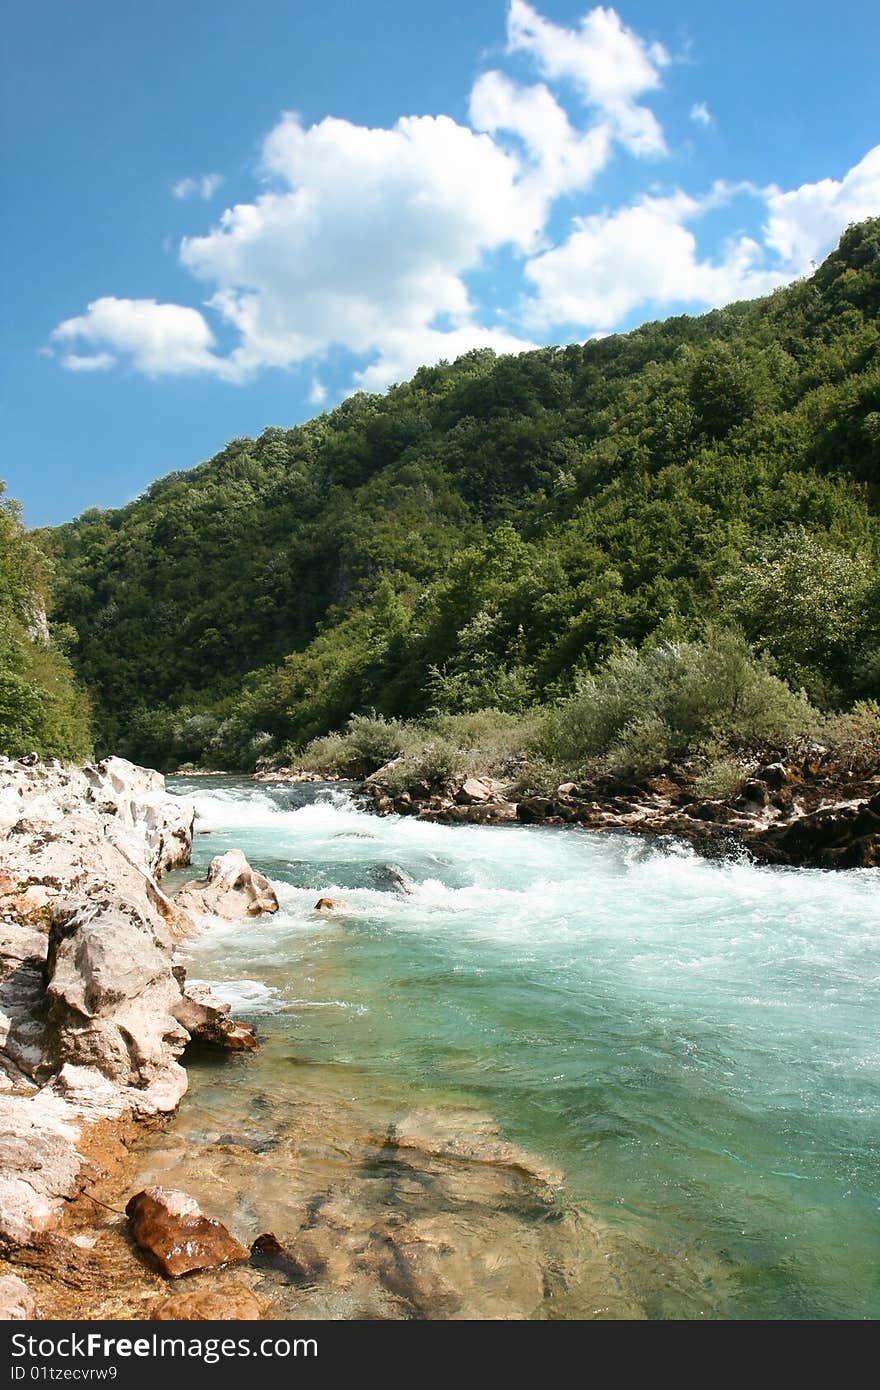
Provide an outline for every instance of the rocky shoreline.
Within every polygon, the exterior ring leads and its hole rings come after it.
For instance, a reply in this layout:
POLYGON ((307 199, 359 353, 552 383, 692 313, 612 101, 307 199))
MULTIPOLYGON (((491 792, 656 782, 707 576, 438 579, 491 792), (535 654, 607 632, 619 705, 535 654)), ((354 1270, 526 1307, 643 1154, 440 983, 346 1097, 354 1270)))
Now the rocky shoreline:
POLYGON ((722 798, 698 794, 693 773, 675 771, 637 781, 602 774, 585 781, 560 784, 552 795, 519 795, 515 786, 492 778, 471 775, 441 787, 424 785, 396 795, 388 788, 393 764, 380 769, 360 783, 360 792, 379 815, 400 814, 442 823, 552 825, 576 826, 586 831, 627 833, 677 838, 704 855, 730 858, 746 854, 757 863, 829 869, 866 868, 880 866, 880 772, 855 771, 820 747, 782 752, 753 768, 736 793, 722 798))
POLYGON ((191 805, 166 793, 163 776, 116 758, 79 768, 29 759, 0 761, 0 1317, 55 1316, 52 1302, 35 1295, 17 1271, 36 1267, 40 1286, 63 1285, 83 1251, 59 1232, 79 1205, 108 1206, 128 1165, 128 1147, 139 1125, 173 1114, 188 1084, 180 1058, 192 1039, 234 1052, 256 1046, 252 1028, 229 1019, 229 1006, 204 988, 189 989, 174 946, 197 929, 192 911, 235 916, 278 908, 269 884, 233 854, 214 862, 207 884, 187 887, 175 901, 158 886, 163 873, 190 863, 194 813, 191 805))

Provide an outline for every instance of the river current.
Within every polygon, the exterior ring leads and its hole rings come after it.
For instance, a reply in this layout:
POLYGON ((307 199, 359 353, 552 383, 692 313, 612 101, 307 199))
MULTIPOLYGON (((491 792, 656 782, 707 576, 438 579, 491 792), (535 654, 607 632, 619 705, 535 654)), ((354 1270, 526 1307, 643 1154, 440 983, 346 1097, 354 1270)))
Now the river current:
MULTIPOLYGON (((573 828, 450 826, 369 814, 342 788, 202 778, 170 780, 169 787, 197 804, 196 869, 234 845, 272 879, 282 905, 277 915, 243 923, 211 923, 183 952, 190 977, 210 981, 261 1034, 261 1051, 224 1062, 192 1058, 189 1093, 169 1130, 144 1155, 144 1174, 153 1180, 180 1177, 184 1147, 242 1129, 270 1138, 251 1141, 246 1175, 228 1163, 205 1180, 219 1214, 295 1235, 284 1208, 297 1184, 274 1164, 271 1134, 296 1130, 298 1103, 310 1096, 382 1118, 401 1107, 466 1107, 493 1117, 503 1138, 542 1156, 565 1173, 565 1201, 610 1232, 620 1270, 648 1317, 874 1318, 880 1315, 880 875, 877 871, 825 872, 707 861, 683 846, 573 828), (328 916, 312 910, 319 895, 345 899, 345 907, 328 916)), ((327 1305, 325 1316, 351 1316, 345 1305, 327 1305)), ((563 1303, 559 1316, 583 1315, 563 1303)))

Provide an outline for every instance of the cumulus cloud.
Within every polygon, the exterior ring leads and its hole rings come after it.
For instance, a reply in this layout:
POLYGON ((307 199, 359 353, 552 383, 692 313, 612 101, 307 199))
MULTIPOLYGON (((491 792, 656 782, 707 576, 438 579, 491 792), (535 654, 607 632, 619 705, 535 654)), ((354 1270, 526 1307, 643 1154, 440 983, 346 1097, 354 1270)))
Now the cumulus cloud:
POLYGON ((649 43, 625 26, 613 9, 598 6, 585 14, 576 29, 565 28, 545 19, 524 0, 510 0, 507 31, 509 51, 527 53, 546 79, 571 82, 584 104, 598 109, 617 137, 631 152, 639 156, 664 154, 666 147, 660 124, 650 109, 636 102, 636 98, 661 86, 660 70, 670 62, 667 51, 660 43, 649 43))
POLYGON ((610 331, 639 306, 660 306, 678 303, 709 306, 767 293, 790 277, 782 270, 765 268, 763 246, 745 235, 732 240, 718 260, 700 258, 694 233, 686 224, 729 195, 723 184, 702 200, 681 194, 667 198, 647 197, 635 205, 618 211, 575 220, 575 229, 564 244, 528 261, 525 272, 535 291, 524 307, 524 319, 534 328, 545 329, 554 325, 579 325, 593 333, 610 331))
POLYGON ((223 176, 217 173, 209 173, 198 177, 186 177, 179 180, 172 185, 172 194, 177 200, 182 200, 197 196, 205 201, 210 200, 224 181, 223 176))
POLYGON ((60 360, 63 367, 70 371, 79 372, 104 371, 109 369, 115 365, 117 360, 112 354, 105 352, 88 355, 82 355, 74 353, 63 354, 60 360))
POLYGON ((263 149, 263 168, 283 187, 228 210, 210 233, 183 241, 181 263, 214 291, 208 303, 240 336, 228 362, 240 376, 266 365, 286 367, 323 354, 339 343, 355 354, 377 357, 362 379, 384 385, 417 367, 427 352, 455 351, 463 341, 525 346, 525 340, 479 328, 462 275, 479 266, 484 255, 508 243, 525 252, 536 246, 547 207, 539 194, 520 183, 520 163, 490 138, 446 117, 403 117, 392 129, 370 129, 331 117, 307 128, 290 113, 269 134, 263 149))
POLYGON ((477 80, 471 94, 469 111, 472 127, 495 136, 505 132, 519 137, 528 153, 530 165, 520 180, 520 194, 532 193, 536 197, 542 223, 546 214, 546 203, 563 193, 586 188, 610 157, 611 128, 602 121, 583 133, 575 131, 566 112, 544 84, 524 86, 515 83, 498 71, 490 71, 477 80))
POLYGON ((766 242, 784 261, 802 272, 823 255, 847 225, 880 214, 880 144, 873 149, 839 181, 828 178, 785 192, 774 186, 767 190, 768 221, 766 228, 766 242))
MULTIPOLYGON (((644 100, 659 89, 669 58, 666 49, 628 29, 610 7, 592 8, 573 28, 552 23, 524 0, 509 0, 507 51, 531 67, 530 81, 496 69, 481 73, 471 90, 467 125, 442 114, 404 116, 388 128, 370 128, 330 116, 309 126, 291 112, 280 119, 263 142, 260 168, 265 190, 255 200, 231 205, 209 229, 180 243, 180 263, 202 287, 203 309, 107 295, 56 328, 50 341, 63 366, 75 372, 101 371, 123 362, 146 374, 210 373, 229 381, 244 381, 263 368, 302 368, 313 405, 327 399, 327 361, 340 350, 356 359, 348 384, 377 391, 426 364, 482 346, 514 352, 572 330, 579 337, 616 330, 640 308, 706 307, 763 293, 800 274, 831 247, 847 222, 880 211, 880 145, 840 180, 827 179, 788 190, 716 184, 704 195, 652 191, 605 210, 589 209, 590 188, 620 146, 638 158, 665 153, 663 130, 644 100), (738 233, 710 255, 700 247, 695 229, 704 213, 744 194, 752 198, 753 236, 738 233), (579 216, 562 224, 559 199, 579 197, 579 216), (505 311, 490 297, 499 292, 491 271, 503 265, 505 311), (224 326, 234 345, 221 353, 212 324, 224 326), (519 274, 524 289, 520 300, 510 282, 519 274)), ((176 197, 212 197, 219 175, 179 180, 176 197)), ((705 103, 695 104, 690 117, 704 126, 713 120, 705 103)))
POLYGON ((120 357, 129 360, 135 369, 151 376, 208 371, 223 374, 227 371, 224 361, 213 354, 214 337, 202 314, 193 308, 143 299, 123 299, 109 296, 93 301, 82 315, 65 320, 52 332, 51 341, 59 347, 74 343, 96 349, 89 356, 69 353, 62 357, 62 365, 74 371, 97 370, 111 366, 120 357))

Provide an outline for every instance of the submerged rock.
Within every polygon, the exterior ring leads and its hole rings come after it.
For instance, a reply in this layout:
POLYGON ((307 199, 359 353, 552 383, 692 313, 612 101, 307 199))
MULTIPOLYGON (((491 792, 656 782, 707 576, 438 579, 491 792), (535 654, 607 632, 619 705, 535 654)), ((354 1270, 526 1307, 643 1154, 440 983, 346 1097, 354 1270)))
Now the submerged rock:
POLYGON ((348 905, 345 899, 335 899, 327 897, 321 897, 315 904, 313 911, 326 912, 331 912, 346 908, 348 905))
POLYGON ((174 1278, 199 1270, 212 1268, 249 1259, 250 1252, 233 1237, 222 1223, 204 1215, 197 1203, 184 1192, 160 1187, 150 1187, 138 1193, 130 1199, 125 1208, 133 1240, 156 1260, 162 1273, 174 1278))
POLYGON ((279 904, 274 889, 266 876, 251 867, 241 850, 231 849, 211 860, 206 880, 185 885, 176 896, 176 903, 188 911, 215 915, 231 920, 278 912, 279 904))
POLYGON ((150 1315, 151 1320, 211 1320, 220 1321, 265 1320, 272 1317, 272 1306, 241 1283, 227 1283, 222 1288, 198 1290, 174 1295, 156 1305, 150 1315))

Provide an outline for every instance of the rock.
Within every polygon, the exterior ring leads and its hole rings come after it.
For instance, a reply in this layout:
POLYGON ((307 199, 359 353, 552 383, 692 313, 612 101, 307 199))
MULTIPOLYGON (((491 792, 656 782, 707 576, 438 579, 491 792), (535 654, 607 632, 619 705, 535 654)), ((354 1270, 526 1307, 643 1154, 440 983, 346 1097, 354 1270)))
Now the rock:
POLYGON ((61 902, 53 909, 47 966, 48 1022, 53 1051, 59 1062, 94 1067, 118 1085, 145 1093, 131 1098, 134 1105, 146 1113, 175 1106, 186 1090, 186 1075, 177 1060, 189 1038, 175 1017, 181 991, 172 971, 172 941, 159 935, 134 905, 110 896, 79 906, 61 902))
POLYGON ((172 972, 172 939, 190 928, 186 918, 163 894, 154 876, 189 857, 193 811, 188 803, 166 794, 162 775, 115 758, 80 768, 29 760, 25 763, 0 762, 0 1097, 0 1237, 13 1244, 30 1243, 56 1222, 66 1202, 80 1192, 92 1126, 97 1122, 125 1123, 130 1113, 150 1115, 173 1110, 185 1089, 187 1079, 177 1060, 188 1038, 172 1012, 181 990, 172 972))
POLYGON ((542 1158, 531 1154, 513 1144, 500 1139, 496 1125, 489 1117, 466 1110, 426 1109, 413 1111, 394 1123, 389 1130, 388 1143, 399 1149, 412 1149, 424 1154, 432 1154, 441 1158, 514 1170, 549 1187, 559 1187, 563 1181, 563 1173, 542 1158))
POLYGON ((759 807, 766 807, 770 801, 770 788, 768 783, 762 779, 752 778, 743 783, 742 797, 746 803, 759 807))
POLYGON ((242 851, 233 849, 213 858, 206 881, 186 884, 178 893, 175 900, 178 906, 188 911, 219 916, 231 920, 278 912, 279 906, 278 899, 268 878, 251 867, 242 851))
POLYGON ((288 1248, 283 1245, 271 1231, 261 1234, 251 1245, 251 1262, 257 1269, 273 1269, 282 1272, 293 1282, 303 1278, 303 1269, 301 1263, 288 1248))
POLYGON ((26 1283, 16 1275, 2 1275, 0 1279, 0 1320, 23 1320, 32 1319, 37 1316, 36 1302, 26 1283))
POLYGON ((492 795, 491 789, 481 780, 469 776, 454 796, 457 804, 470 805, 488 801, 492 795))
POLYGON ((250 1251, 233 1238, 221 1222, 204 1215, 197 1203, 184 1192, 160 1187, 150 1187, 138 1193, 130 1199, 125 1208, 133 1240, 153 1257, 163 1274, 173 1278, 202 1269, 209 1269, 248 1259, 250 1251))
POLYGON ((880 859, 880 795, 868 801, 853 803, 841 803, 799 816, 784 826, 773 827, 762 836, 757 846, 759 854, 773 862, 814 865, 820 867, 873 867, 880 859))
POLYGON ((0 1239, 13 1244, 25 1244, 57 1221, 66 1201, 76 1195, 81 1187, 82 1160, 76 1146, 87 1125, 97 1120, 118 1117, 127 1107, 120 1089, 91 1069, 66 1066, 48 1085, 28 1096, 0 1094, 0 1239))
POLYGON ((540 823, 556 813, 556 803, 551 799, 535 796, 520 800, 516 808, 517 820, 524 824, 531 824, 540 823))
POLYGON ((155 1306, 150 1315, 150 1320, 206 1320, 219 1321, 266 1320, 272 1318, 272 1305, 260 1298, 242 1283, 233 1282, 216 1289, 206 1289, 177 1294, 167 1298, 155 1306))
POLYGON ((782 790, 792 782, 798 780, 793 771, 781 762, 774 762, 758 769, 755 776, 768 786, 771 791, 778 792, 782 790))
POLYGON ((230 1004, 214 995, 210 988, 204 985, 189 985, 183 987, 183 992, 174 1007, 174 1016, 194 1041, 221 1047, 230 1051, 253 1050, 258 1046, 253 1029, 249 1024, 229 1019, 230 1004))
POLYGON ((346 908, 348 905, 346 901, 342 899, 335 899, 327 897, 320 897, 316 903, 313 910, 321 912, 330 912, 346 908))
MULTIPOLYGON (((415 890, 415 882, 409 874, 397 865, 393 864, 384 864, 373 869, 370 876, 377 886, 383 889, 389 888, 394 891, 404 895, 411 895, 415 890)), ((332 901, 327 899, 321 901, 332 901)))

